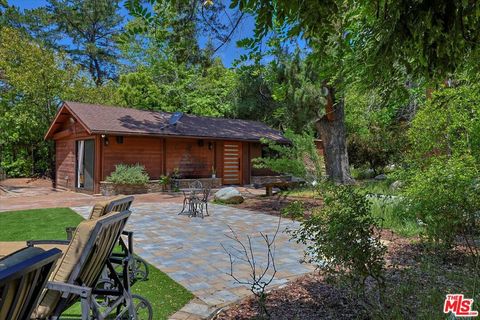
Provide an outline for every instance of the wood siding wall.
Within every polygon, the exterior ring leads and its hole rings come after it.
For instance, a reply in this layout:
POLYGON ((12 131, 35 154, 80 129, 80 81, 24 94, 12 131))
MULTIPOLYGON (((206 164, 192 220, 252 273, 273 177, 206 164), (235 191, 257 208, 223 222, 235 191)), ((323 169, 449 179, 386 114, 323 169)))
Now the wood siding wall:
MULTIPOLYGON (((224 173, 223 162, 223 149, 225 141, 215 140, 180 138, 167 138, 132 136, 123 136, 123 143, 118 143, 116 136, 108 135, 108 145, 105 145, 104 140, 100 135, 89 135, 80 124, 76 123, 67 128, 62 128, 55 140, 56 150, 57 185, 63 187, 75 190, 76 149, 75 141, 83 139, 95 139, 95 193, 99 193, 99 183, 105 179, 115 168, 116 164, 134 164, 139 163, 144 165, 151 179, 157 179, 162 175, 171 174, 175 168, 179 168, 182 178, 211 177, 212 173, 212 166, 215 167, 217 177, 222 178, 224 173)), ((242 163, 242 184, 250 184, 250 176, 273 175, 269 169, 254 169, 251 160, 262 155, 262 148, 260 143, 242 142, 242 153, 241 157, 242 163)))
POLYGON ((151 179, 158 179, 163 173, 163 139, 151 137, 127 136, 123 136, 123 143, 118 144, 116 136, 108 136, 108 145, 103 144, 102 171, 101 175, 103 180, 114 171, 117 164, 136 164, 138 163, 144 166, 151 179))
POLYGON ((199 139, 166 139, 166 174, 171 174, 175 168, 178 168, 183 178, 188 178, 203 177, 201 178, 211 177, 212 173, 212 168, 215 164, 215 156, 219 150, 214 141, 199 139), (216 146, 218 150, 214 150, 216 146))
POLYGON ((58 140, 55 142, 56 154, 56 182, 57 186, 58 186, 70 189, 75 189, 75 140, 58 140))
POLYGON ((75 175, 76 161, 76 146, 75 141, 81 139, 92 138, 78 122, 63 127, 61 138, 55 140, 56 154, 56 182, 58 186, 70 189, 75 189, 75 185, 76 179, 75 175))
POLYGON ((258 143, 251 143, 250 146, 250 157, 251 175, 254 176, 264 176, 275 175, 277 174, 268 169, 264 168, 254 168, 253 165, 252 160, 256 158, 258 158, 262 156, 262 144, 258 143))

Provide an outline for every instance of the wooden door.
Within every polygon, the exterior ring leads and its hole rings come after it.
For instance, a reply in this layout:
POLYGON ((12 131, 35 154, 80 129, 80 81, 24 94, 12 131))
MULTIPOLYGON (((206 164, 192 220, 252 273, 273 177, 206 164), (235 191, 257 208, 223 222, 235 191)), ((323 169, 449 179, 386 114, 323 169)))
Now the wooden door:
POLYGON ((223 149, 223 184, 241 184, 242 178, 241 174, 242 172, 242 142, 231 142, 225 141, 223 149))

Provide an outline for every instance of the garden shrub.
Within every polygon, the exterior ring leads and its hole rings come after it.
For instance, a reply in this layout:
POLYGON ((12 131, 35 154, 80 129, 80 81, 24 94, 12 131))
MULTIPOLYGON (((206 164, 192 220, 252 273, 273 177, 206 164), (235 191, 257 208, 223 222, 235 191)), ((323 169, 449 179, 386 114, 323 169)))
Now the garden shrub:
POLYGON ((469 248, 470 253, 478 256, 479 248, 473 244, 478 237, 476 226, 480 209, 480 200, 478 196, 480 189, 480 106, 478 102, 480 98, 480 85, 470 84, 436 91, 417 114, 408 133, 411 149, 408 165, 406 192, 406 198, 409 202, 408 211, 418 217, 423 222, 427 239, 443 248, 452 248, 457 239, 462 239, 469 248))
POLYGON ((428 165, 429 160, 434 159, 439 156, 446 156, 471 154, 479 165, 480 161, 480 103, 480 85, 468 85, 460 87, 444 89, 434 93, 432 98, 418 112, 408 132, 408 136, 411 146, 411 159, 417 164, 421 166, 428 165))
POLYGON ((407 209, 414 214, 423 222, 426 235, 432 242, 446 248, 451 248, 458 236, 462 237, 466 244, 470 247, 471 253, 475 253, 476 249, 474 245, 476 220, 480 211, 480 191, 479 168, 472 156, 467 155, 448 158, 438 158, 430 159, 430 165, 422 169, 417 169, 409 181, 406 190, 406 194, 409 204, 407 209))
POLYGON ((364 193, 357 190, 352 186, 334 186, 323 189, 324 199, 324 205, 316 210, 313 215, 302 221, 299 229, 292 232, 294 237, 297 241, 306 245, 308 256, 312 262, 317 264, 327 275, 333 276, 338 275, 343 276, 359 287, 363 287, 367 278, 374 278, 379 284, 383 284, 385 246, 380 242, 379 225, 378 220, 372 217, 370 203, 364 193))
POLYGON ((138 164, 132 165, 120 164, 116 166, 115 171, 110 174, 106 179, 106 181, 118 184, 145 184, 150 180, 149 176, 145 170, 144 166, 138 164))

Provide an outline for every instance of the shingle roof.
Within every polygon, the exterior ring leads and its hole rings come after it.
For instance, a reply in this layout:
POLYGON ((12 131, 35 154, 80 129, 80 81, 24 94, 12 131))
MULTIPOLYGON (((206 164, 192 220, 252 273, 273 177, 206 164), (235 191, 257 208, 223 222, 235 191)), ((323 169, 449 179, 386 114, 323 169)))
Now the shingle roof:
MULTIPOLYGON (((168 121, 173 113, 148 111, 129 108, 87 104, 67 101, 63 105, 83 124, 90 133, 103 133, 133 135, 140 135, 201 137, 219 139, 258 141, 262 138, 266 138, 279 142, 289 142, 280 132, 271 128, 263 123, 255 121, 197 116, 184 114, 175 125, 169 126, 168 121)), ((54 123, 45 137, 51 139, 54 123)))

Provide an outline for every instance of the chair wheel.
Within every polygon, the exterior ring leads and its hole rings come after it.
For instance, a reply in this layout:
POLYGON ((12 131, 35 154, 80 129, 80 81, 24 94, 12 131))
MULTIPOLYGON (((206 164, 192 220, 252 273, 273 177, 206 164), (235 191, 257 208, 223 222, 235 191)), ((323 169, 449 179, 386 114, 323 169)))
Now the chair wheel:
POLYGON ((148 265, 145 260, 137 256, 134 258, 135 260, 131 268, 132 268, 131 273, 135 280, 145 281, 148 280, 149 270, 148 265))
MULTIPOLYGON (((140 320, 153 320, 153 310, 151 305, 148 300, 143 297, 139 295, 133 294, 132 297, 132 301, 135 311, 136 315, 135 319, 140 320)), ((134 319, 133 315, 131 315, 127 307, 124 314, 122 314, 120 319, 125 320, 129 319, 134 319)), ((121 310, 120 308, 117 308, 117 314, 119 314, 121 310)))

